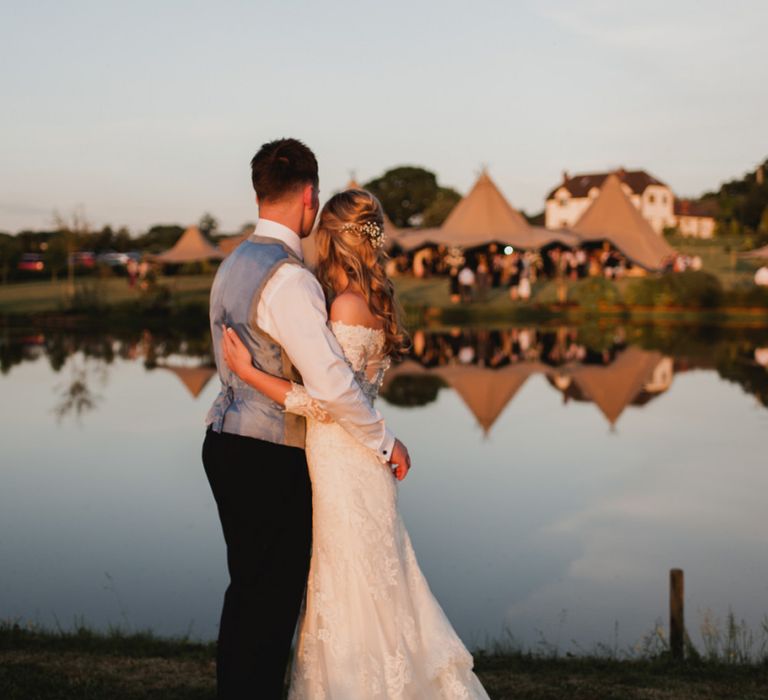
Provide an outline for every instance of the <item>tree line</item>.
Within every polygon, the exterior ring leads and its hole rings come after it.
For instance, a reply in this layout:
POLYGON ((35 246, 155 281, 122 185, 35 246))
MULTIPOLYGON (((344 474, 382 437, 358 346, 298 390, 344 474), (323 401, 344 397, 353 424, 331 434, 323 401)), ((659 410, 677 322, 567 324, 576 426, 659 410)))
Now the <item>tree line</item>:
MULTIPOLYGON (((73 251, 158 253, 171 247, 186 228, 178 224, 155 224, 136 238, 124 227, 116 229, 108 225, 96 230, 90 230, 83 216, 75 214, 67 220, 57 217, 56 225, 49 230, 35 231, 26 230, 13 235, 0 232, 0 281, 4 283, 25 276, 17 267, 24 253, 40 253, 43 257, 46 270, 53 279, 65 272, 71 273, 73 251), (78 219, 74 226, 71 219, 78 219)), ((379 198, 388 217, 399 228, 440 226, 461 198, 461 194, 451 187, 440 184, 435 173, 425 168, 413 166, 397 166, 362 185, 379 198)), ((705 193, 697 201, 716 216, 718 235, 737 241, 744 249, 768 243, 768 158, 755 171, 724 183, 718 190, 705 193)), ((204 213, 198 223, 200 230, 214 242, 222 237, 217 220, 209 213, 204 213)), ((246 222, 237 233, 242 233, 254 224, 246 222)), ((528 220, 539 224, 542 217, 535 215, 528 220)))
POLYGON ((754 171, 746 174, 741 178, 728 181, 722 184, 718 190, 705 193, 698 201, 712 211, 717 221, 717 231, 718 235, 742 240, 747 248, 768 244, 768 158, 754 171))

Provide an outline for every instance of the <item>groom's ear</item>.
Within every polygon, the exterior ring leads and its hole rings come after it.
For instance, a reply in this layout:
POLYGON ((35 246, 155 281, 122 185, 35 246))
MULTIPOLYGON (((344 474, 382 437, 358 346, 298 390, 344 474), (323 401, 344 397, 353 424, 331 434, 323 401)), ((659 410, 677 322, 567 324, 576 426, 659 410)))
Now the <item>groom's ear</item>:
POLYGON ((316 187, 312 184, 308 184, 304 186, 303 193, 303 203, 305 208, 310 209, 318 208, 318 192, 316 187))

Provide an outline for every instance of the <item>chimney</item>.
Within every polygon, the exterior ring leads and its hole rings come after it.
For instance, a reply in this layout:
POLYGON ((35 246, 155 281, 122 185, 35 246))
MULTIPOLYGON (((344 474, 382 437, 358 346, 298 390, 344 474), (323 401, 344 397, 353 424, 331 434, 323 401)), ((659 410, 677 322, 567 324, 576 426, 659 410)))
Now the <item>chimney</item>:
POLYGON ((756 180, 757 184, 761 186, 764 184, 765 178, 764 165, 760 165, 757 169, 755 174, 756 176, 756 180))
POLYGON ((565 184, 569 181, 570 177, 570 176, 567 170, 563 170, 562 173, 563 184, 565 184))
POLYGON ((620 180, 624 181, 626 174, 626 170, 624 166, 620 166, 616 171, 616 175, 618 176, 620 180))

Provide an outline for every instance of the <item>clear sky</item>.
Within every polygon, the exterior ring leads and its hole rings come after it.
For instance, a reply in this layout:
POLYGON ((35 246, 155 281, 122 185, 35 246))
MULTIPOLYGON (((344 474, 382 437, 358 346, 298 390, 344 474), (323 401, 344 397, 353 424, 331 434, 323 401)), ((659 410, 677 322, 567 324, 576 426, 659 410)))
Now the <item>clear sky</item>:
POLYGON ((573 172, 622 166, 644 168, 671 185, 679 196, 696 195, 753 168, 768 155, 768 3, 763 0, 644 0, 559 0, 346 2, 341 0, 263 2, 174 0, 90 1, 0 0, 0 231, 47 227, 55 208, 64 213, 81 204, 94 224, 128 225, 135 232, 157 222, 192 223, 209 210, 227 231, 257 217, 247 167, 251 156, 262 142, 286 135, 301 137, 314 149, 321 163, 321 190, 325 196, 344 185, 353 170, 361 182, 399 164, 423 165, 437 172, 440 181, 465 193, 484 164, 513 204, 530 212, 541 210, 546 192, 559 181, 563 168, 573 172))

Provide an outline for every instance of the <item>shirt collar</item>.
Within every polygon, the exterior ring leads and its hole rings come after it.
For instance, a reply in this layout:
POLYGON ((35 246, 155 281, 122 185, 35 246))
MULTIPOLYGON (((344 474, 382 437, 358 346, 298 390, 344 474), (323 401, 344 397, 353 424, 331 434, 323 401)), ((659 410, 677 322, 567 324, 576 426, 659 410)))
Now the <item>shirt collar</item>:
POLYGON ((300 238, 293 230, 282 224, 272 220, 261 218, 257 222, 253 236, 274 238, 285 244, 299 259, 303 261, 303 253, 300 238))

